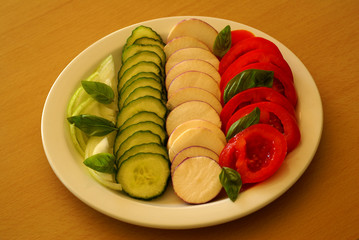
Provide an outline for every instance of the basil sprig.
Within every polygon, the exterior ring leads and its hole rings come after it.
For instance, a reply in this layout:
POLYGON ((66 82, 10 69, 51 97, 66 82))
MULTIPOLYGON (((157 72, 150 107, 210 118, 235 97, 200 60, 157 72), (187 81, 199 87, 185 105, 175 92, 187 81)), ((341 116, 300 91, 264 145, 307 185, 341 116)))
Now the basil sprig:
POLYGON ((101 82, 89 81, 82 81, 82 86, 87 93, 94 99, 99 102, 105 104, 109 104, 113 102, 114 100, 114 93, 111 87, 106 84, 101 82))
POLYGON ((114 173, 115 171, 115 157, 113 154, 107 153, 99 153, 85 159, 83 163, 88 167, 91 168, 96 171, 104 173, 114 173))
POLYGON ((255 109, 248 114, 244 116, 232 124, 229 129, 226 136, 227 141, 228 141, 238 133, 242 131, 250 126, 258 123, 260 119, 260 110, 257 106, 255 109))
POLYGON ((76 125, 74 126, 78 128, 90 136, 104 136, 116 130, 118 130, 117 129, 114 123, 104 118, 93 115, 81 114, 83 115, 79 115, 66 118, 70 123, 76 125))
POLYGON ((222 58, 227 52, 230 49, 231 45, 231 29, 229 25, 226 26, 226 27, 219 32, 215 40, 213 48, 213 53, 218 57, 222 58))
POLYGON ((230 80, 226 86, 224 91, 223 98, 224 103, 226 103, 234 96, 238 93, 247 89, 257 87, 272 87, 273 83, 274 72, 273 71, 269 71, 256 69, 247 69, 249 70, 245 70, 238 74, 230 80))
POLYGON ((230 200, 234 202, 237 198, 240 190, 242 186, 242 181, 239 173, 235 170, 227 167, 223 167, 219 176, 220 181, 226 192, 230 200))

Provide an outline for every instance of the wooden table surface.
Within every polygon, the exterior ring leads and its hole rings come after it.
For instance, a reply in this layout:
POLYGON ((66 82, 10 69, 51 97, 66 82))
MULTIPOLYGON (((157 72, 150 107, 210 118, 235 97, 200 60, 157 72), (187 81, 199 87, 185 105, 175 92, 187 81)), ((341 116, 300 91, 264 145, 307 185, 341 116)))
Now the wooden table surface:
POLYGON ((0 152, 2 169, 0 176, 0 239, 214 239, 359 239, 359 129, 358 125, 359 115, 359 0, 299 0, 295 1, 275 0, 209 1, 199 0, 193 1, 185 0, 168 3, 157 0, 150 1, 106 0, 102 1, 58 0, 42 0, 30 1, 8 0, 0 4, 0 121, 0 152), (49 90, 59 74, 72 59, 92 43, 114 31, 135 23, 156 18, 182 15, 192 15, 218 17, 240 22, 258 29, 274 37, 288 47, 303 61, 315 80, 322 98, 324 113, 324 124, 321 142, 312 162, 302 177, 284 194, 272 203, 258 211, 240 219, 216 226, 187 230, 166 230, 141 227, 115 220, 91 208, 78 199, 60 182, 49 165, 42 146, 40 128, 42 109, 49 90))

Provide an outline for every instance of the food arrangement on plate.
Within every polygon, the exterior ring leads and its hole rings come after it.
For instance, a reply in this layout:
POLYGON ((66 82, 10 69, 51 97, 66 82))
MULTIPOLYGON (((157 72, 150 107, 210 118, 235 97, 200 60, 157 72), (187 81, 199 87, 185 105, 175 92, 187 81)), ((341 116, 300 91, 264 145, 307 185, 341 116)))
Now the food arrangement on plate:
POLYGON ((219 31, 203 20, 192 18, 179 21, 168 34, 166 41, 153 29, 144 25, 135 28, 125 41, 121 56, 121 65, 116 67, 112 54, 103 60, 90 76, 81 85, 75 92, 69 102, 67 110, 67 118, 73 144, 81 155, 92 176, 102 184, 112 189, 120 191, 136 199, 149 200, 160 197, 168 186, 170 180, 174 191, 180 199, 189 204, 200 204, 210 202, 224 189, 230 199, 234 202, 240 193, 242 185, 259 184, 272 176, 281 166, 287 155, 297 147, 301 138, 296 113, 297 96, 292 71, 279 49, 273 42, 242 29, 232 29, 229 25, 219 31))

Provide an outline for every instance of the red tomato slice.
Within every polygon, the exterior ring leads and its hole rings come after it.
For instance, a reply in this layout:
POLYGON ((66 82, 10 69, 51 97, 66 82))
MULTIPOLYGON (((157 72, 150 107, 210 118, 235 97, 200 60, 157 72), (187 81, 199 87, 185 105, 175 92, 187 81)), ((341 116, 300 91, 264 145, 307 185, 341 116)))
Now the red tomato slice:
POLYGON ((287 150, 286 140, 282 134, 272 126, 265 124, 256 124, 247 128, 238 134, 233 138, 227 144, 220 155, 219 160, 219 164, 223 167, 232 167, 234 166, 241 176, 243 184, 260 182, 265 180, 272 176, 281 166, 286 156, 287 150))
POLYGON ((263 87, 259 87, 255 88, 251 88, 237 94, 226 103, 223 108, 220 114, 222 125, 222 129, 223 131, 228 121, 235 112, 240 109, 248 105, 259 102, 271 102, 276 103, 280 105, 286 109, 292 116, 296 118, 295 110, 289 101, 282 95, 276 91, 271 88, 263 87))
POLYGON ((223 94, 226 86, 231 79, 241 72, 248 69, 258 69, 270 71, 274 71, 274 79, 272 88, 286 97, 293 106, 294 108, 297 103, 297 94, 294 86, 293 79, 286 75, 282 69, 271 63, 259 62, 261 63, 255 63, 247 65, 241 68, 236 68, 232 66, 228 68, 221 78, 220 87, 223 100, 223 94))
POLYGON ((229 50, 223 57, 220 62, 219 67, 219 73, 222 75, 230 65, 233 62, 240 56, 252 50, 259 49, 265 49, 274 53, 280 56, 282 56, 281 52, 280 51, 276 45, 272 42, 266 39, 259 37, 253 37, 245 39, 244 40, 239 43, 241 44, 236 44, 232 47, 229 50))
POLYGON ((290 78, 293 80, 293 75, 290 67, 286 61, 283 57, 273 53, 274 52, 262 49, 257 49, 248 52, 239 57, 233 62, 231 64, 228 68, 235 68, 237 69, 242 68, 249 64, 262 62, 263 63, 271 63, 276 66, 282 69, 288 76, 290 78))
POLYGON ((227 133, 231 125, 238 120, 244 116, 248 114, 257 106, 260 110, 260 118, 259 123, 267 124, 273 126, 283 134, 287 142, 287 149, 290 153, 299 143, 301 137, 298 125, 295 118, 283 107, 278 104, 271 102, 259 102, 257 103, 251 104, 236 111, 228 121, 226 128, 225 133, 227 133))
POLYGON ((252 32, 245 30, 239 29, 241 30, 232 30, 231 33, 231 38, 232 46, 241 41, 248 38, 254 37, 254 34, 252 32))

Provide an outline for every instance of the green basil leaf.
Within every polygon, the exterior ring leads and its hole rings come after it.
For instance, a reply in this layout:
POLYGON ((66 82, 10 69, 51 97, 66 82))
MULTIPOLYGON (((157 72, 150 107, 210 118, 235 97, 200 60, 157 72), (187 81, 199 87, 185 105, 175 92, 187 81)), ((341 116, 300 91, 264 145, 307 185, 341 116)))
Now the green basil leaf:
POLYGON ((226 26, 226 27, 219 32, 216 38, 214 43, 213 50, 214 55, 215 55, 220 58, 224 56, 230 48, 231 46, 231 29, 229 25, 226 26))
POLYGON ((114 93, 111 87, 101 82, 89 81, 82 81, 82 86, 87 93, 93 98, 97 101, 104 104, 108 104, 113 102, 114 100, 114 93))
POLYGON ((228 141, 238 133, 242 131, 250 126, 258 123, 260 119, 260 110, 257 106, 253 111, 246 115, 241 118, 232 124, 229 129, 226 136, 227 141, 228 141))
POLYGON ((269 71, 256 69, 247 69, 249 70, 245 70, 238 74, 230 80, 226 86, 224 91, 223 98, 224 103, 226 103, 234 96, 238 93, 247 89, 257 87, 272 87, 273 83, 274 72, 273 71, 269 71))
POLYGON ((114 173, 115 171, 115 157, 113 154, 107 153, 98 153, 100 154, 96 154, 86 159, 85 159, 83 163, 88 167, 96 171, 104 173, 114 173))
POLYGON ((226 192, 229 198, 234 202, 237 198, 240 190, 242 186, 242 181, 239 173, 235 170, 227 167, 223 167, 219 176, 220 180, 220 181, 226 192))
POLYGON ((74 126, 78 128, 90 136, 104 136, 116 130, 118 130, 117 129, 114 123, 108 120, 98 116, 90 115, 82 114, 84 115, 80 115, 69 117, 67 119, 70 123, 76 125, 74 126))

